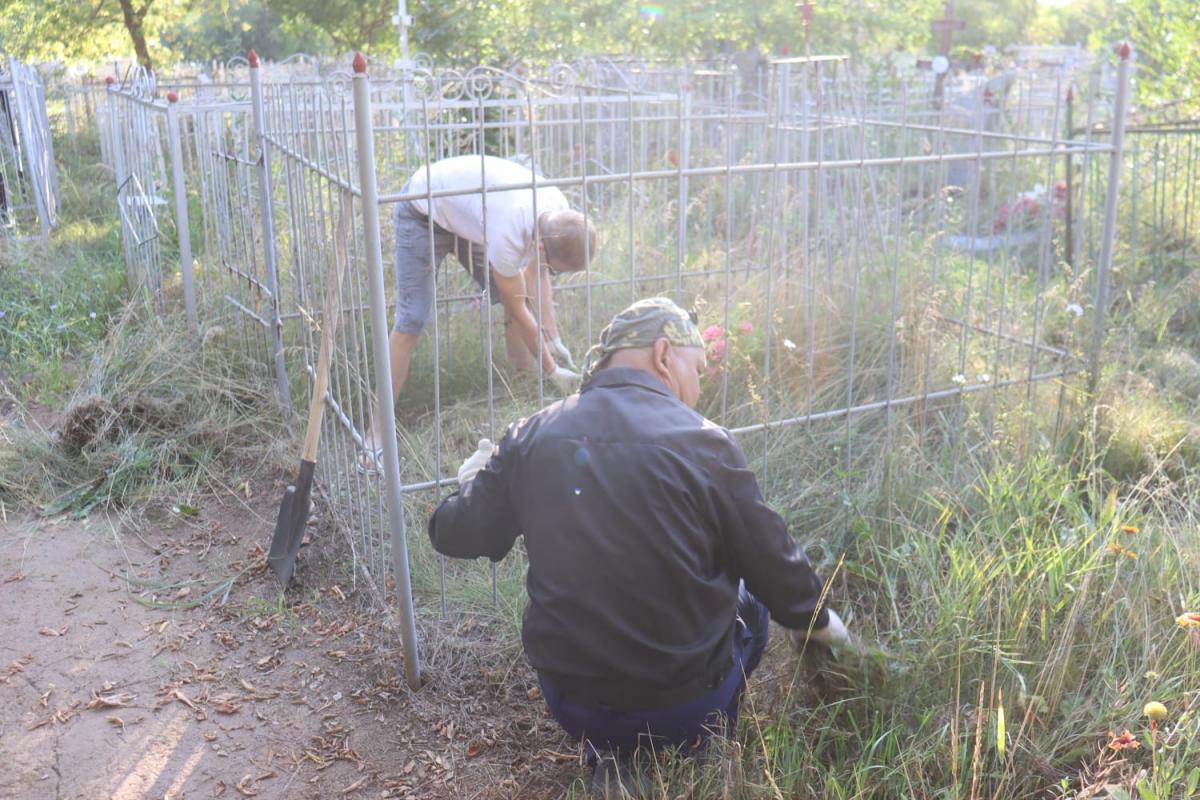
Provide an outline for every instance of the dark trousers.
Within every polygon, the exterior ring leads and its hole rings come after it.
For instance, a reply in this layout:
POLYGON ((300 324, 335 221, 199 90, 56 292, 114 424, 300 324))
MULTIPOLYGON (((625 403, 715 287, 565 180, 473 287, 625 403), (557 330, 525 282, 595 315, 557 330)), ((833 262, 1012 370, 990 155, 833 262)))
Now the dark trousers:
POLYGON ((733 728, 736 723, 740 697, 745 686, 745 680, 759 664, 767 643, 769 631, 769 614, 766 608, 746 590, 744 584, 739 587, 738 605, 733 634, 733 666, 722 684, 682 704, 663 709, 641 710, 616 710, 603 705, 596 707, 579 705, 564 699, 563 694, 539 674, 541 690, 552 714, 569 736, 578 741, 586 740, 589 760, 606 751, 630 752, 638 746, 660 748, 705 741, 714 731, 733 728))

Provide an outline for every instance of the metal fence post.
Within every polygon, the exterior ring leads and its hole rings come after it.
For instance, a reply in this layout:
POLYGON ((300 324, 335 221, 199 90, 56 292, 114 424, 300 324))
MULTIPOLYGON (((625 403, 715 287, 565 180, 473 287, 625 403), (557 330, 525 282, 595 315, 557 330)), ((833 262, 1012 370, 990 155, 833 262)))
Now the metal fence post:
POLYGON ((120 221, 124 258, 127 270, 127 284, 131 294, 140 289, 138 277, 134 268, 125 217, 127 209, 120 208, 124 201, 122 189, 127 178, 124 149, 121 139, 121 128, 117 121, 115 94, 117 90, 113 76, 106 76, 106 101, 109 132, 108 136, 116 189, 115 195, 118 206, 118 217, 120 221))
POLYGON ((258 177, 260 214, 262 231, 264 262, 268 287, 271 294, 270 307, 270 319, 278 393, 281 404, 288 413, 292 408, 289 385, 283 348, 280 300, 281 296, 275 248, 273 210, 270 173, 271 169, 270 150, 265 131, 265 118, 259 62, 256 52, 252 49, 248 55, 253 120, 256 140, 259 147, 258 177))
POLYGON ((1089 391, 1094 392, 1098 385, 1100 374, 1100 357, 1103 347, 1107 321, 1108 285, 1111 272, 1115 239, 1125 122, 1128 101, 1129 71, 1131 48, 1128 42, 1123 42, 1118 48, 1118 67, 1111 136, 1108 176, 1100 250, 1097 267, 1093 317, 1092 347, 1089 365, 1089 391))
POLYGON ((369 308, 371 327, 371 346, 374 363, 374 388, 377 393, 383 451, 383 464, 396 593, 400 606, 400 628, 405 658, 405 676, 412 689, 420 687, 420 669, 408 557, 400 471, 397 446, 388 341, 389 328, 384 299, 384 281, 378 197, 366 58, 358 52, 353 61, 353 102, 358 179, 361 192, 363 228, 369 286, 369 308))
POLYGON ((177 93, 173 91, 167 94, 168 105, 166 114, 170 154, 175 218, 177 231, 184 303, 188 325, 194 334, 199 334, 199 328, 194 288, 188 201, 182 154, 182 148, 177 104, 179 98, 177 93))

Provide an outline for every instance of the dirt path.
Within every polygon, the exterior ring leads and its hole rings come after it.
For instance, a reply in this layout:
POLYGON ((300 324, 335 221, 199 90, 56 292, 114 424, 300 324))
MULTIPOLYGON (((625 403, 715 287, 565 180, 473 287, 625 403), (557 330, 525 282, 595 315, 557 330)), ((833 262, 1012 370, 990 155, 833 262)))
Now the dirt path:
MULTIPOLYGON (((413 694, 404 687, 393 635, 383 631, 380 615, 362 613, 351 590, 313 577, 289 594, 287 607, 281 607, 263 556, 275 510, 265 486, 262 497, 248 504, 215 498, 189 517, 171 515, 164 524, 123 530, 117 520, 97 514, 86 520, 15 518, 10 510, 0 529, 0 695, 6 712, 0 720, 0 796, 19 798, 100 798, 559 797, 583 773, 532 687, 531 674, 522 664, 500 676, 468 657, 433 665, 428 686, 413 694)), ((460 633, 473 636, 467 619, 460 633)))

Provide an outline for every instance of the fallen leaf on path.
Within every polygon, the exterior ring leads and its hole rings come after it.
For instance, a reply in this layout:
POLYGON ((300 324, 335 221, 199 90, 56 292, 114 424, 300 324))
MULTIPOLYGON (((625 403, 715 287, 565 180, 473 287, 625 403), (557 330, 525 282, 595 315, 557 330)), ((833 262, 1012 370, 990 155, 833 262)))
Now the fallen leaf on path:
POLYGON ((541 754, 547 759, 555 763, 564 763, 576 760, 576 756, 573 754, 562 753, 546 749, 541 754))
POLYGON ((24 573, 17 573, 5 578, 3 582, 5 584, 19 581, 23 580, 28 576, 24 573))
POLYGON ((368 776, 363 776, 345 788, 341 790, 340 794, 344 795, 348 794, 356 790, 366 782, 368 776))
POLYGON ((482 743, 477 740, 473 740, 468 745, 465 752, 466 758, 475 758, 483 751, 484 747, 482 743))
POLYGON ((92 691, 92 699, 84 708, 94 710, 108 708, 122 708, 127 707, 136 699, 136 695, 126 692, 116 694, 102 695, 92 691))
POLYGON ((38 631, 42 635, 52 637, 58 637, 64 635, 70 627, 69 625, 59 629, 55 629, 47 627, 43 627, 38 631))
POLYGON ((258 791, 253 785, 253 776, 247 774, 235 785, 235 789, 244 796, 248 797, 257 796, 258 791))
POLYGON ((110 715, 105 718, 107 722, 115 726, 115 727, 119 727, 121 732, 123 733, 125 729, 125 723, 121 718, 114 715, 110 715))
POLYGON ((228 695, 223 695, 213 700, 215 710, 219 713, 224 714, 235 714, 240 708, 241 704, 236 697, 228 695))
POLYGON ((197 704, 178 689, 174 689, 172 693, 173 697, 186 705, 195 712, 197 719, 203 720, 208 718, 206 712, 197 704))

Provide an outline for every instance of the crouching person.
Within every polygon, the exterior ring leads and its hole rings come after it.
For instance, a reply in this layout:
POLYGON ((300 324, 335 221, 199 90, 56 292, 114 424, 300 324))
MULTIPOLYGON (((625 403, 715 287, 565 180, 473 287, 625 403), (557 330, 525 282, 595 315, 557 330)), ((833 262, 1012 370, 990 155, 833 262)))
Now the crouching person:
POLYGON ((522 641, 551 713, 571 737, 584 742, 596 770, 593 787, 620 774, 619 761, 639 747, 695 744, 736 721, 740 696, 768 641, 768 617, 814 640, 834 645, 848 643, 848 633, 835 612, 821 605, 822 583, 779 515, 768 507, 740 449, 729 432, 694 411, 706 363, 701 333, 685 311, 667 298, 652 298, 635 303, 615 317, 588 354, 581 391, 512 426, 494 449, 486 442, 459 470, 460 489, 437 508, 428 525, 434 549, 451 557, 502 559, 523 534, 529 563, 522 641))

